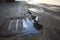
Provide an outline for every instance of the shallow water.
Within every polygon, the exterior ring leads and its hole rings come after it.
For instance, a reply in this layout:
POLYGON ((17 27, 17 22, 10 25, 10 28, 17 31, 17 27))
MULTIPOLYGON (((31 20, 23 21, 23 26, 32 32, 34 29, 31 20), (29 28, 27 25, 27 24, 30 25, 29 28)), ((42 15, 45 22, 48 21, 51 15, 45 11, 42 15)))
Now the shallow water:
MULTIPOLYGON (((0 36, 3 37, 7 37, 11 36, 9 37, 13 36, 22 35, 20 36, 24 35, 28 35, 42 33, 38 30, 42 29, 42 27, 39 23, 38 25, 38 22, 37 23, 33 21, 35 20, 30 19, 32 20, 27 19, 29 18, 23 19, 17 19, 13 18, 15 19, 9 19, 4 22, 0 28, 0 36), (39 25, 40 25, 40 26, 39 27, 39 25)), ((36 21, 38 21, 38 16, 36 19, 36 21)))

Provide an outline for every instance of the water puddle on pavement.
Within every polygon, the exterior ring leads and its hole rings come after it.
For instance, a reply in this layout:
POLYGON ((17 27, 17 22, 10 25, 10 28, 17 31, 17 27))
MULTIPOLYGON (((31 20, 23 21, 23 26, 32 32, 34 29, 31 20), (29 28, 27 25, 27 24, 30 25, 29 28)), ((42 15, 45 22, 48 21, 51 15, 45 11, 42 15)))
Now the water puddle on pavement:
POLYGON ((17 35, 26 35, 30 34, 28 35, 33 34, 43 33, 43 26, 42 25, 38 23, 38 16, 32 16, 31 19, 32 17, 31 21, 29 18, 24 19, 20 19, 16 18, 17 19, 13 18, 15 19, 10 19, 8 21, 10 20, 10 23, 8 23, 6 20, 6 22, 2 29, 1 30, 2 32, 0 34, 3 38, 3 36, 9 36, 7 37, 14 35, 14 36, 17 35), (6 24, 7 22, 8 24, 6 24), (5 26, 6 25, 8 26, 5 26), (3 31, 4 30, 6 31, 3 31))
POLYGON ((32 34, 33 33, 39 33, 37 32, 43 33, 43 26, 42 25, 38 23, 38 16, 32 16, 32 19, 30 21, 29 18, 23 19, 23 29, 24 27, 27 31, 28 29, 28 32, 32 34))

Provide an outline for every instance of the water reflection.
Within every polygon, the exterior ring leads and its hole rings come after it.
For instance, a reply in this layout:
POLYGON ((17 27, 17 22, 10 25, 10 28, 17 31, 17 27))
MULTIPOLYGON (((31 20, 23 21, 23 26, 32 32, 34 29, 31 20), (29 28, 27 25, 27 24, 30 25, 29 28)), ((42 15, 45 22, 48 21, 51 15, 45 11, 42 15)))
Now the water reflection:
POLYGON ((26 35, 30 34, 28 35, 33 34, 41 33, 43 29, 42 27, 43 26, 39 24, 38 21, 38 16, 30 16, 33 18, 29 19, 29 18, 24 19, 20 19, 16 18, 18 19, 13 18, 15 19, 10 19, 3 23, 1 27, 0 28, 0 37, 8 37, 20 35, 26 35), (41 31, 40 32, 40 30, 41 30, 41 31))
POLYGON ((36 17, 33 17, 30 21, 29 18, 23 19, 23 29, 24 27, 26 31, 27 30, 29 34, 32 34, 39 33, 39 30, 42 29, 42 25, 38 24, 38 16, 34 16, 36 17))

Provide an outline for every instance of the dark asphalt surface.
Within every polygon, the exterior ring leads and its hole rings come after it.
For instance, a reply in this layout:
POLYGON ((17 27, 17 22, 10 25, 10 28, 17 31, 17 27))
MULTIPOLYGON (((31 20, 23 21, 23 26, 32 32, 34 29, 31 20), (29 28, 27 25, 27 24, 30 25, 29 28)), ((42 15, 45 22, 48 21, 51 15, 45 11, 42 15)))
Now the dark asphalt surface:
MULTIPOLYGON (((40 19, 39 19, 39 23, 43 25, 44 28, 44 32, 45 34, 44 35, 45 35, 45 37, 49 38, 50 40, 60 40, 60 17, 59 16, 60 16, 59 14, 60 13, 59 9, 56 13, 55 11, 52 12, 52 11, 49 10, 49 9, 46 9, 50 7, 46 7, 46 5, 45 6, 42 4, 43 6, 39 8, 43 8, 44 12, 41 12, 41 13, 35 13, 35 12, 32 12, 33 13, 33 15, 38 15, 40 19)), ((24 17, 24 13, 25 12, 24 9, 22 5, 24 4, 20 2, 12 2, 12 3, 2 3, 2 2, 0 2, 0 27, 1 25, 4 21, 3 19, 5 19, 5 18, 9 18, 9 17, 18 17, 21 16, 24 17)), ((38 39, 33 39, 33 40, 41 40, 39 38, 41 38, 40 36, 37 36, 37 37, 39 37, 38 39)), ((60 8, 60 6, 57 6, 58 8, 60 8)), ((25 40, 22 38, 22 40, 25 40)), ((33 6, 34 8, 35 6, 33 6)), ((26 39, 28 36, 27 36, 26 39)), ((36 36, 34 38, 36 37, 36 36)), ((38 6, 37 6, 38 7, 38 6)), ((43 37, 42 37, 43 38, 43 37)), ((12 39, 13 40, 13 39, 12 39)), ((19 40, 19 39, 18 40, 19 40)))
MULTIPOLYGON (((22 28, 22 20, 21 19, 25 18, 25 14, 24 14, 27 11, 25 10, 23 5, 25 4, 23 2, 12 2, 10 3, 10 2, 0 2, 0 12, 1 14, 0 14, 0 37, 3 37, 4 36, 5 38, 0 38, 1 40, 15 40, 18 39, 18 40, 31 40, 31 39, 34 40, 38 38, 38 35, 40 35, 40 34, 29 35, 28 34, 26 36, 21 36, 21 35, 24 35, 24 32, 26 34, 26 31, 22 28), (11 37, 11 38, 6 38, 7 36, 15 36, 15 37, 11 37), (20 18, 20 20, 19 21, 18 24, 17 24, 17 20, 16 20, 18 18, 18 19, 20 18), (18 37, 17 39, 15 35, 17 34, 17 36, 21 36, 21 37, 18 37), (18 28, 17 28, 17 25, 18 25, 18 28), (16 30, 18 30, 17 32, 16 30), (13 26, 13 27, 10 27, 13 26), (20 31, 22 31, 20 32, 20 31), (37 35, 35 36, 35 35, 37 35), (37 36, 37 38, 36 37, 37 36), (10 19, 9 18, 10 18, 10 19), (20 25, 21 24, 21 25, 20 25), (21 26, 21 27, 20 26, 21 26), (19 28, 20 27, 20 28, 19 28), (22 29, 23 29, 23 30, 22 29), (8 33, 7 32, 8 32, 8 33), (19 34, 19 35, 18 35, 19 34), (28 38, 27 38, 28 37, 28 38)), ((28 14, 27 15, 28 16, 28 14)))

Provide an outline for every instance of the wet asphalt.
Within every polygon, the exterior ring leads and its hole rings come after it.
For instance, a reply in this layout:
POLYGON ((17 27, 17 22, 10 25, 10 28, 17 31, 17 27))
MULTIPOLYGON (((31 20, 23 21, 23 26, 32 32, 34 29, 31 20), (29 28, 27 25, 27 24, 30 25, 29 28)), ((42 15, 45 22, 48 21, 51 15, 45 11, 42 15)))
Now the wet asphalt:
MULTIPOLYGON (((44 33, 45 37, 49 38, 51 40, 60 40, 60 14, 59 16, 60 12, 60 10, 59 12, 60 8, 59 10, 60 6, 52 5, 47 4, 43 4, 36 6, 37 5, 33 5, 31 6, 30 4, 31 8, 36 8, 34 7, 41 8, 45 11, 39 13, 37 12, 38 13, 31 11, 33 15, 35 15, 39 16, 39 23, 43 25, 44 31, 44 33), (58 7, 55 9, 50 7, 58 7)), ((23 5, 25 4, 22 2, 10 2, 12 3, 8 2, 0 2, 0 28, 1 26, 5 21, 6 18, 10 18, 19 17, 25 17, 25 15, 24 13, 26 13, 26 10, 25 10, 23 5)), ((34 40, 39 40, 39 38, 37 39, 31 39, 34 40)), ((27 17, 29 15, 27 14, 26 14, 27 17)), ((22 40, 24 40, 23 37, 22 40)), ((35 35, 35 37, 36 37, 36 36, 35 35)), ((39 36, 38 35, 38 37, 39 37, 39 36)), ((42 36, 42 38, 43 38, 43 37, 42 36)), ((25 37, 25 39, 26 39, 26 38, 25 37)), ((12 38, 12 40, 13 40, 13 39, 12 38)), ((27 38, 27 40, 28 40, 28 39, 27 38)), ((29 40, 30 40, 30 39, 29 38, 29 40)))

